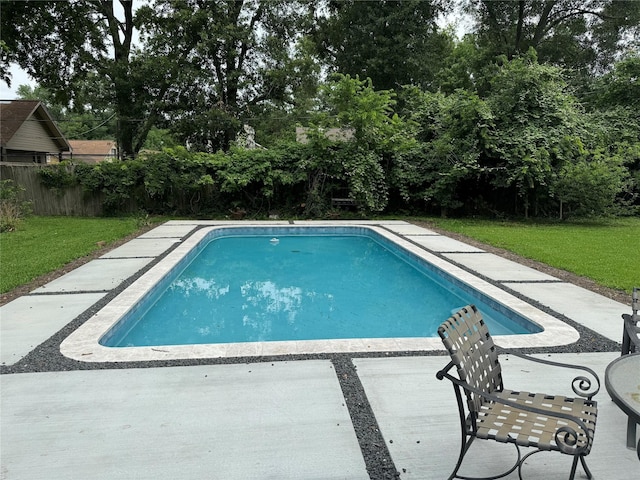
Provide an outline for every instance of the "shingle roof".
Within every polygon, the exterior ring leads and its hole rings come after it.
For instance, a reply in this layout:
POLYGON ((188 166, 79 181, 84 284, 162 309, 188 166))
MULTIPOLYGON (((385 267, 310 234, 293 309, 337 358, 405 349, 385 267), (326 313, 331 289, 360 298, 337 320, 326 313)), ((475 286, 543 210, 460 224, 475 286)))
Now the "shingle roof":
POLYGON ((21 100, 19 101, 4 102, 0 103, 0 143, 5 146, 21 126, 37 108, 40 102, 35 100, 21 100))
POLYGON ((43 126, 49 133, 53 141, 59 145, 61 151, 68 151, 70 148, 68 143, 47 110, 41 102, 37 100, 14 100, 10 101, 0 101, 0 144, 5 147, 25 121, 34 116, 38 120, 43 122, 43 126))
MULTIPOLYGON (((108 158, 115 156, 111 153, 116 146, 116 142, 112 140, 68 140, 72 150, 73 159, 74 158, 90 163, 94 163, 99 162, 108 158)), ((67 153, 64 157, 70 157, 67 153)))

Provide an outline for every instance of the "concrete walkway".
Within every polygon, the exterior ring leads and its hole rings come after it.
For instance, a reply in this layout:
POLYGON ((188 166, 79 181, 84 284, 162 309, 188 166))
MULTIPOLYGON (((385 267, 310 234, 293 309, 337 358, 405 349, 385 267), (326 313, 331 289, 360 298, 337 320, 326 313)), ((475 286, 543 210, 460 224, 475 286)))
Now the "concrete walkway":
MULTIPOLYGON (((369 475, 339 377, 330 359, 217 365, 24 373, 0 375, 0 479, 47 479, 347 479, 377 478, 369 475)), ((445 479, 456 461, 459 440, 455 400, 449 384, 435 380, 435 374, 447 361, 442 355, 380 358, 356 358, 352 360, 393 462, 402 479, 445 479)), ((0 308, 0 363, 12 366, 145 265, 188 236, 200 222, 170 221, 35 291, 0 308)), ((371 222, 398 233, 420 245, 505 286, 618 342, 621 330, 620 317, 629 307, 510 261, 405 222, 371 222)), ((597 479, 640 479, 640 465, 634 451, 625 448, 626 416, 610 401, 603 386, 598 398, 600 409, 596 439, 588 464, 597 479)), ((514 357, 502 362, 508 387, 571 394, 568 377, 514 357)), ((463 472, 481 475, 501 470, 498 464, 513 459, 512 447, 478 441, 463 472)), ((525 478, 567 479, 571 458, 557 453, 533 455, 525 468, 525 478)), ((553 359, 590 366, 603 377, 605 366, 617 356, 616 352, 553 354, 553 359)))

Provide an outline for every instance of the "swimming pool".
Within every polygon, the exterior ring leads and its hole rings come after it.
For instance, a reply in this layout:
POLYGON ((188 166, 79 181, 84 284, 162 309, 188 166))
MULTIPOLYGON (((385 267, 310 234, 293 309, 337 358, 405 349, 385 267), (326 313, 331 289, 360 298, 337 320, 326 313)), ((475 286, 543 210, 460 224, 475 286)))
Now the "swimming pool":
POLYGON ((463 288, 441 271, 431 268, 371 230, 357 227, 333 228, 278 227, 265 232, 263 227, 215 230, 202 240, 198 255, 186 265, 186 259, 146 297, 135 311, 126 315, 99 342, 109 347, 306 340, 354 338, 434 337, 442 320, 461 307, 472 303, 479 307, 494 334, 523 334, 541 332, 540 327, 479 297, 473 290, 463 288))
MULTIPOLYGON (((544 343, 548 344, 569 343, 577 339, 577 332, 565 324, 437 256, 385 228, 369 225, 315 227, 316 226, 261 227, 218 226, 199 229, 165 258, 66 339, 60 347, 64 355, 84 361, 117 361, 264 355, 342 352, 422 350, 441 348, 438 338, 425 338, 423 331, 418 334, 385 332, 379 335, 359 332, 350 336, 342 334, 338 338, 312 337, 304 336, 292 339, 258 337, 245 339, 223 339, 216 343, 193 343, 186 345, 174 345, 170 342, 152 342, 143 346, 106 347, 110 340, 122 335, 118 328, 147 311, 185 268, 211 244, 221 240, 250 235, 266 243, 262 246, 275 250, 285 246, 291 255, 298 256, 304 253, 301 249, 286 244, 285 240, 301 235, 332 236, 336 238, 363 238, 387 249, 392 256, 413 269, 425 272, 462 293, 461 302, 480 304, 480 309, 499 321, 491 330, 497 331, 496 338, 509 339, 504 346, 539 346, 544 343), (500 329, 505 325, 505 316, 530 333, 511 335, 512 331, 500 329)), ((440 322, 455 308, 462 306, 454 303, 447 306, 447 312, 436 314, 440 322)), ((289 290, 289 301, 297 296, 289 290)), ((261 286, 268 290, 274 286, 261 286)))

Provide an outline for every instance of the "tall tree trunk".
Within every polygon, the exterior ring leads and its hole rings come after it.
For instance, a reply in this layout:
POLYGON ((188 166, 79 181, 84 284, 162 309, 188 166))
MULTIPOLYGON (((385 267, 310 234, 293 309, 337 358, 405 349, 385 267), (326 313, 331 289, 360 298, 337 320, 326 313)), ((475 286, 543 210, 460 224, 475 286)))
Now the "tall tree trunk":
POLYGON ((523 28, 525 9, 525 0, 520 0, 519 2, 518 19, 516 33, 515 44, 514 49, 516 54, 521 53, 521 46, 522 40, 523 28))
POLYGON ((114 10, 114 2, 110 0, 100 0, 99 5, 108 22, 109 31, 114 51, 114 61, 109 70, 106 74, 110 76, 115 90, 115 107, 118 125, 117 132, 117 142, 120 155, 123 160, 135 157, 134 140, 138 126, 137 119, 130 118, 129 112, 133 103, 133 95, 128 81, 130 64, 129 60, 133 35, 133 0, 120 0, 120 4, 124 12, 125 21, 121 22, 116 18, 114 10))

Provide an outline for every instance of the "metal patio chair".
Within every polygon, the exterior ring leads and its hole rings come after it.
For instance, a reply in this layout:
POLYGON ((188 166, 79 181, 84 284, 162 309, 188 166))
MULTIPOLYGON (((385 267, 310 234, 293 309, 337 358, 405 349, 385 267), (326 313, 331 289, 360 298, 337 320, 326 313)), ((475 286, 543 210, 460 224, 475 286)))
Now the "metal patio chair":
POLYGON ((506 472, 485 479, 495 479, 503 477, 518 469, 518 477, 522 480, 522 467, 529 456, 540 451, 557 451, 574 457, 569 478, 574 480, 578 459, 589 479, 593 477, 584 460, 591 450, 596 424, 597 404, 592 398, 600 389, 600 381, 596 373, 587 367, 563 364, 502 350, 495 345, 480 313, 475 306, 471 305, 463 308, 448 319, 438 328, 438 332, 452 360, 436 375, 439 380, 446 378, 452 382, 458 405, 462 438, 458 461, 448 480, 456 478, 465 479, 475 478, 457 475, 465 455, 476 438, 514 444, 517 450, 517 462, 506 472), (498 351, 548 365, 573 368, 588 372, 592 379, 583 375, 575 377, 571 386, 578 398, 518 391, 504 389, 498 351), (519 447, 533 447, 534 450, 522 456, 519 447), (455 367, 457 376, 449 373, 455 367))
POLYGON ((640 314, 638 313, 640 309, 640 289, 634 287, 632 295, 632 314, 622 314, 623 322, 623 330, 622 349, 621 354, 624 355, 640 351, 640 314))

